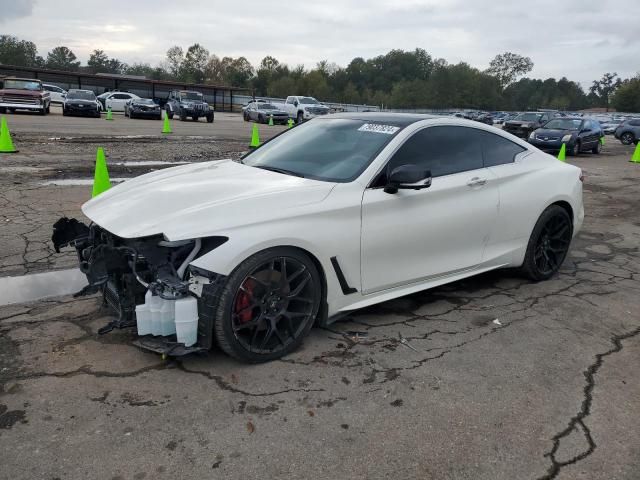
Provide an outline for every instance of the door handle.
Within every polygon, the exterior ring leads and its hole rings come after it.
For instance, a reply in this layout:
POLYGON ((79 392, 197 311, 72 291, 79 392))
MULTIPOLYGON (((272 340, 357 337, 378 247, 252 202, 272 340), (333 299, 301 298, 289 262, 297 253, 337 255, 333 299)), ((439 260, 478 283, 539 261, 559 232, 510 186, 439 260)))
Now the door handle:
POLYGON ((478 177, 474 177, 466 183, 469 187, 482 186, 486 184, 487 183, 487 179, 482 179, 478 177))

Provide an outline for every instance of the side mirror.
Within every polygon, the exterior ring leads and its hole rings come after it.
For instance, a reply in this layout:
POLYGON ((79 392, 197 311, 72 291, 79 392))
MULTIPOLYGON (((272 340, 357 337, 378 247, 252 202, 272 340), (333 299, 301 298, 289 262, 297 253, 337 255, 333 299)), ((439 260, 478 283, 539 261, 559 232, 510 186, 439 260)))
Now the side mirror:
POLYGON ((298 106, 298 102, 297 101, 293 101, 295 102, 293 103, 296 108, 298 106))
POLYGON ((417 165, 404 165, 394 168, 389 177, 386 185, 384 189, 385 193, 393 194, 397 193, 399 189, 409 189, 418 190, 430 187, 432 181, 431 172, 417 165))

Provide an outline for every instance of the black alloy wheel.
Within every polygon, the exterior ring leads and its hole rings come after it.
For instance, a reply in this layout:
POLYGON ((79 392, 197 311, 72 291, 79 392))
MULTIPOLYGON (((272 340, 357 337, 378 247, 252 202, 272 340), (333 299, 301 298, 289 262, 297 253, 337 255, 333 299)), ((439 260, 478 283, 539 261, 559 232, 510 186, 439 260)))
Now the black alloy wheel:
POLYGON ((558 271, 568 252, 573 232, 572 219, 566 210, 558 205, 552 205, 543 212, 535 226, 529 241, 522 270, 531 279, 537 281, 548 279, 558 271))
POLYGON ((251 362, 261 362, 280 358, 298 347, 314 323, 321 303, 322 291, 320 276, 314 264, 306 254, 295 249, 283 247, 261 252, 251 257, 241 264, 230 276, 219 300, 214 327, 214 332, 219 345, 226 353, 240 360, 251 362))

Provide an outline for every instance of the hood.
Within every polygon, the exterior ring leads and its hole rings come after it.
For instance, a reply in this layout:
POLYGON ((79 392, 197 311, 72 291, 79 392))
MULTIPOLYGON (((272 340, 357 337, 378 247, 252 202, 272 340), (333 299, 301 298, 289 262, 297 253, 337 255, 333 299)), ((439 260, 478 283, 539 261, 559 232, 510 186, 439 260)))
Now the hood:
POLYGON ((282 115, 286 115, 288 114, 284 111, 279 109, 272 109, 262 110, 263 109, 259 110, 260 113, 264 113, 268 115, 272 114, 277 115, 275 114, 282 115))
POLYGON ((535 131, 537 136, 560 137, 564 136, 568 134, 573 134, 578 132, 576 130, 566 129, 550 129, 540 128, 535 131))
POLYGON ((229 160, 222 160, 188 165, 164 169, 134 178, 112 188, 82 205, 82 211, 91 220, 115 235, 126 238, 133 238, 163 233, 171 241, 217 235, 228 235, 234 228, 289 217, 303 211, 303 206, 322 201, 336 184, 281 174, 248 166, 229 160))
POLYGON ((5 95, 18 95, 32 97, 39 97, 44 95, 44 91, 37 91, 22 89, 0 89, 0 94, 5 95))
POLYGON ((96 101, 95 100, 75 99, 67 99, 66 98, 65 103, 78 105, 82 104, 83 105, 90 105, 94 106, 96 105, 96 101))

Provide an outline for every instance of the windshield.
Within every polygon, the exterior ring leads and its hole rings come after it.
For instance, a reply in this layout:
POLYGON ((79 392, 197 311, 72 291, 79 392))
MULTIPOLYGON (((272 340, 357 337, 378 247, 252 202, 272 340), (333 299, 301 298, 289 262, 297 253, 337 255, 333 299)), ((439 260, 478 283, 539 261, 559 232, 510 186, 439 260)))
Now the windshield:
POLYGON ((271 104, 258 104, 258 109, 267 110, 275 110, 278 108, 271 104))
POLYGON ((577 130, 580 126, 582 122, 580 119, 554 119, 547 122, 543 127, 547 129, 572 130, 577 130))
POLYGON ((70 91, 67 96, 67 100, 73 99, 88 100, 95 100, 95 96, 93 92, 89 91, 70 91))
POLYGON ((302 97, 299 99, 299 103, 302 104, 317 104, 319 103, 315 98, 311 97, 302 97))
POLYGON ((15 89, 35 91, 41 91, 41 83, 37 81, 22 80, 10 79, 4 79, 4 89, 15 89))
POLYGON ((542 114, 534 113, 522 113, 515 118, 515 120, 530 121, 535 121, 539 120, 542 116, 542 114))
POLYGON ((398 126, 374 123, 353 119, 321 119, 302 124, 273 139, 245 157, 243 163, 251 166, 279 171, 318 180, 336 182, 348 182, 360 175, 384 146, 402 129, 398 126))
POLYGON ((180 99, 183 100, 202 100, 202 94, 198 92, 181 92, 180 95, 180 99))

